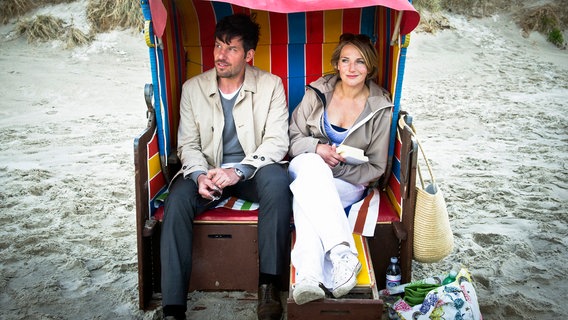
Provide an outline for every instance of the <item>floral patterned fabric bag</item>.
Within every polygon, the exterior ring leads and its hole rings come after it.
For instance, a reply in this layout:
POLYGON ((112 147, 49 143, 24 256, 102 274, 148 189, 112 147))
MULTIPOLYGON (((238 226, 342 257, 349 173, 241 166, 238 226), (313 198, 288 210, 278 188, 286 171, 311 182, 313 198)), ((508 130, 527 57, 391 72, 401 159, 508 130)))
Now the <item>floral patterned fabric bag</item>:
MULTIPOLYGON (((441 285, 430 291, 426 294, 423 302, 413 306, 409 305, 402 297, 390 304, 387 298, 387 305, 392 319, 409 320, 420 320, 433 319, 444 320, 448 319, 473 320, 483 320, 479 307, 477 296, 473 286, 471 276, 467 269, 462 268, 458 274, 455 281, 445 285, 441 285)), ((381 294, 386 296, 400 294, 404 292, 404 288, 411 284, 404 284, 388 290, 382 290, 381 294)), ((440 284, 442 277, 434 277, 411 283, 414 284, 440 284)))

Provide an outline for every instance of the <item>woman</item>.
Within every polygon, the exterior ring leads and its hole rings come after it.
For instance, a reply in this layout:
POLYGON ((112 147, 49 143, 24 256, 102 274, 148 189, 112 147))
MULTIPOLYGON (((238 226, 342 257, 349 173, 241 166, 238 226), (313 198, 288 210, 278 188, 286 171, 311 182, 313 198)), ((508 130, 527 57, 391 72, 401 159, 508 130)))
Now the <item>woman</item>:
POLYGON ((386 168, 390 126, 392 115, 392 104, 387 91, 380 87, 373 81, 378 73, 378 59, 376 50, 367 35, 343 34, 330 60, 335 70, 335 74, 323 76, 309 85, 301 102, 292 114, 290 129, 291 144, 289 154, 292 158, 289 169, 293 181, 290 186, 294 196, 293 201, 294 221, 296 229, 296 240, 292 253, 292 262, 296 269, 296 284, 292 295, 297 305, 324 298, 325 293, 322 287, 327 288, 336 298, 347 294, 356 284, 356 277, 361 268, 352 236, 352 230, 345 213, 344 208, 360 200, 367 186, 380 178, 386 168), (362 149, 369 161, 358 165, 348 163, 335 147, 343 144, 362 149))

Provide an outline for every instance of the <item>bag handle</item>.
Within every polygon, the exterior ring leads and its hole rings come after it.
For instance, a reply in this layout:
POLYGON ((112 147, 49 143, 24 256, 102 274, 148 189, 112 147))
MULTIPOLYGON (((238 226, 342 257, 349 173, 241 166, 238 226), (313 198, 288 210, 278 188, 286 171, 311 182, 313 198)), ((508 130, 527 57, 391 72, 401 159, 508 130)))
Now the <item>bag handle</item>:
MULTIPOLYGON (((408 125, 405 120, 406 115, 402 115, 399 119, 398 124, 401 128, 407 127, 412 135, 415 139, 421 152, 428 170, 431 180, 432 184, 436 189, 436 184, 432 169, 429 163, 429 159, 428 159, 422 146, 417 136, 416 131, 413 125, 408 125)), ((420 166, 417 162, 417 169, 420 181, 423 189, 425 189, 425 185, 420 168, 420 166)))

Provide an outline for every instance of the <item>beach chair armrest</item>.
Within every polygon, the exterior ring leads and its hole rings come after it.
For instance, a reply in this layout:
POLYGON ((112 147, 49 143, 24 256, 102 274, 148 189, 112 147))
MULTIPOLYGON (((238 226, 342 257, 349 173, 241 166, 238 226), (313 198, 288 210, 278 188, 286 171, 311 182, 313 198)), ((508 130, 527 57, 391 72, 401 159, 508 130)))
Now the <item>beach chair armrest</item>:
POLYGON ((143 237, 151 237, 154 233, 156 229, 157 223, 157 221, 148 219, 149 220, 146 220, 143 231, 143 237))
POLYGON ((399 241, 405 241, 407 238, 407 232, 405 227, 402 222, 398 221, 396 221, 392 223, 392 224, 395 235, 399 241))

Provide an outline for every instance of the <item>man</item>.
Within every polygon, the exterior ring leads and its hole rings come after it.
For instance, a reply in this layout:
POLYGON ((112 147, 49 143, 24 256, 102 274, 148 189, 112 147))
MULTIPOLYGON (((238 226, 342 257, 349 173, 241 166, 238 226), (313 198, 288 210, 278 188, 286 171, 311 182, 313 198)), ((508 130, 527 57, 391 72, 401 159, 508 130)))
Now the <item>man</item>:
MULTIPOLYGON (((178 154, 182 163, 182 168, 170 186, 170 192, 166 202, 161 240, 162 300, 164 316, 173 319, 185 319, 187 293, 191 270, 192 227, 194 217, 230 195, 259 203, 258 238, 260 269, 257 313, 259 319, 280 319, 282 314, 280 298, 280 276, 287 257, 291 203, 287 169, 280 163, 288 151, 288 113, 282 81, 279 77, 253 67, 248 64, 253 58, 258 41, 260 28, 248 15, 239 14, 226 17, 217 23, 215 34, 214 68, 187 81, 183 85, 180 109, 180 123, 178 133, 178 154)), ((252 270, 235 270, 235 272, 256 272, 252 270)))

